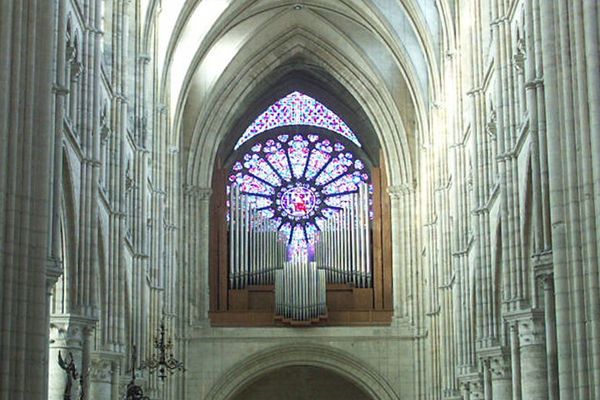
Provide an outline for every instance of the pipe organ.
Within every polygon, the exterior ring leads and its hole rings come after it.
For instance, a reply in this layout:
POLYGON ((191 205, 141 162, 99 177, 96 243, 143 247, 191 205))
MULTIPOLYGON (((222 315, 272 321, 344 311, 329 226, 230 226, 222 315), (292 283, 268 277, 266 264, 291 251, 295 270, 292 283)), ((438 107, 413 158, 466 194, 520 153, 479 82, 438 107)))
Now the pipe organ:
POLYGON ((372 288, 372 276, 369 184, 360 183, 356 192, 343 195, 335 212, 328 218, 320 218, 319 231, 312 239, 306 238, 306 249, 302 252, 289 251, 291 240, 280 232, 281 222, 265 215, 251 194, 242 193, 238 184, 231 185, 229 192, 229 283, 231 289, 243 289, 251 285, 274 285, 275 297, 275 315, 288 320, 305 321, 326 317, 326 283, 349 284, 358 288, 372 288))
POLYGON ((273 285, 275 276, 275 270, 283 265, 286 257, 286 247, 285 242, 281 240, 274 221, 268 218, 255 208, 248 196, 241 193, 238 185, 232 185, 230 189, 229 204, 229 248, 230 260, 229 283, 231 289, 244 289, 248 285, 273 285))
POLYGON ((309 262, 306 257, 296 257, 291 260, 284 262, 282 268, 276 271, 275 280, 275 314, 289 320, 304 321, 318 318, 326 315, 326 278, 324 270, 318 268, 316 262, 309 262))
POLYGON ((367 184, 360 184, 357 192, 349 195, 346 207, 335 214, 322 225, 319 239, 315 245, 315 259, 320 268, 326 270, 327 282, 334 283, 351 283, 360 288, 372 287, 370 219, 369 189, 367 184))

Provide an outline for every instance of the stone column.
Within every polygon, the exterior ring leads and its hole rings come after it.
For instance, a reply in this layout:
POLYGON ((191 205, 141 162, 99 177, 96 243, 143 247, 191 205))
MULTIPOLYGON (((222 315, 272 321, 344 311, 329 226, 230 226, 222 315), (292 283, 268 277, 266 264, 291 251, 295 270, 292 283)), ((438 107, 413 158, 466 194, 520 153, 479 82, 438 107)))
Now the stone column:
POLYGON ((544 330, 544 322, 543 315, 538 312, 531 312, 528 316, 519 320, 518 326, 521 362, 521 380, 522 398, 529 400, 548 400, 547 363, 544 330))
MULTIPOLYGON (((68 360, 72 355, 79 377, 84 373, 84 381, 87 373, 87 368, 84 364, 84 350, 87 345, 90 329, 95 322, 88 319, 70 315, 51 316, 50 323, 49 378, 48 400, 63 400, 67 381, 67 373, 59 366, 58 359, 59 351, 64 361, 68 360)), ((72 381, 71 394, 75 399, 78 396, 80 388, 80 380, 72 381)))
POLYGON ((56 1, 0 1, 0 115, 0 310, 2 317, 0 321, 0 400, 15 399, 41 400, 46 398, 48 325, 48 299, 46 293, 46 274, 54 275, 53 270, 47 271, 51 230, 49 225, 51 212, 52 155, 54 150, 54 127, 52 88, 55 53, 56 15, 56 1))
POLYGON ((109 353, 93 352, 91 356, 89 372, 89 382, 90 386, 88 399, 114 399, 113 394, 113 384, 114 374, 118 369, 118 365, 121 355, 116 353, 109 353))
POLYGON ((544 298, 546 341, 546 351, 548 371, 547 377, 549 389, 548 398, 550 400, 555 400, 559 399, 558 388, 558 367, 557 352, 556 331, 555 308, 554 286, 553 281, 553 274, 548 274, 542 278, 544 293, 544 298))

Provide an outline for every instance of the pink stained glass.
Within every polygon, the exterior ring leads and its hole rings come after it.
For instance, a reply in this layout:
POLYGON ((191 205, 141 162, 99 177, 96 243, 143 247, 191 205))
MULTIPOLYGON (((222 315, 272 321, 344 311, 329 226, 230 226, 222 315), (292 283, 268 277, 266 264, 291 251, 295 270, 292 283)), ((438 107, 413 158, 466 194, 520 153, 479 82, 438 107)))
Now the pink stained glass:
POLYGON ((319 172, 327 163, 331 157, 329 154, 317 149, 313 149, 310 156, 307 170, 305 176, 306 179, 309 180, 313 179, 319 172))
POLYGON ((314 182, 318 185, 323 185, 343 174, 347 171, 349 166, 352 165, 352 161, 348 159, 345 155, 341 154, 339 156, 330 161, 324 169, 319 175, 314 182))
POLYGON ((257 177, 262 179, 274 186, 281 186, 281 181, 278 176, 264 159, 259 157, 258 155, 254 154, 244 163, 244 167, 252 174, 257 177))
POLYGON ((230 182, 236 182, 240 187, 240 191, 249 194, 256 194, 271 195, 275 193, 274 188, 253 177, 249 175, 243 175, 242 173, 238 173, 238 174, 230 176, 230 182))
POLYGON ((321 103, 311 97, 296 91, 294 91, 272 105, 264 112, 249 126, 235 145, 236 150, 244 143, 258 134, 277 127, 295 125, 308 125, 327 129, 335 132, 345 137, 361 148, 361 145, 356 136, 343 120, 321 103))
POLYGON ((284 134, 253 145, 252 149, 232 165, 229 181, 239 184, 242 192, 250 195, 248 198, 253 208, 264 217, 270 218, 273 223, 271 230, 278 230, 282 240, 288 243, 289 256, 309 253, 318 239, 320 228, 328 219, 333 218, 343 209, 347 207, 352 196, 346 193, 358 191, 358 183, 370 181, 366 166, 359 160, 344 146, 338 142, 322 138, 319 134, 308 133, 306 134, 284 134))
POLYGON ((293 172, 294 176, 298 179, 302 177, 306 164, 308 158, 309 150, 308 145, 308 141, 298 134, 289 144, 288 153, 292 167, 293 172))
POLYGON ((282 178, 289 182, 292 178, 292 174, 290 170, 285 151, 280 149, 272 153, 268 153, 265 157, 277 171, 282 178))
POLYGON ((358 191, 358 185, 362 180, 361 176, 357 174, 351 175, 345 175, 334 181, 328 184, 322 189, 322 193, 326 194, 330 194, 341 193, 351 191, 358 191))

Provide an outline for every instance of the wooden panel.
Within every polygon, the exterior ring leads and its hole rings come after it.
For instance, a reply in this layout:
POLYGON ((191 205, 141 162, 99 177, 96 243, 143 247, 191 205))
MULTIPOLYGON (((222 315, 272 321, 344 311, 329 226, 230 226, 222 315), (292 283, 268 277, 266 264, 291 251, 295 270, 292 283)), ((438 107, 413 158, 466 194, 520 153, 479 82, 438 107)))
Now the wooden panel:
MULTIPOLYGON (((351 311, 332 311, 327 314, 327 318, 311 324, 298 324, 294 326, 386 326, 390 325, 392 317, 392 311, 387 310, 351 311)), ((229 311, 225 312, 210 312, 209 315, 211 321, 211 325, 217 327, 260 327, 273 326, 285 327, 290 326, 283 321, 274 318, 272 312, 264 311, 229 311)))
POLYGON ((263 286, 252 286, 248 287, 248 306, 249 310, 258 310, 263 311, 267 310, 273 312, 274 312, 275 298, 273 285, 267 285, 263 286))
POLYGON ((383 274, 382 241, 382 214, 381 201, 382 195, 381 172, 380 168, 373 168, 372 172, 373 190, 373 209, 374 217, 372 229, 373 267, 373 290, 374 309, 383 309, 383 274))
POLYGON ((229 306, 231 310, 242 311, 248 310, 248 290, 229 290, 229 306))
POLYGON ((382 254, 383 276, 383 308, 387 310, 393 309, 393 295, 392 290, 393 284, 392 267, 392 263, 391 228, 391 208, 389 195, 383 191, 387 191, 388 183, 385 162, 383 154, 380 157, 381 163, 381 174, 382 194, 381 198, 382 210, 382 254))
POLYGON ((373 309, 373 294, 374 290, 370 288, 355 288, 353 291, 353 303, 352 308, 355 310, 369 310, 373 309))

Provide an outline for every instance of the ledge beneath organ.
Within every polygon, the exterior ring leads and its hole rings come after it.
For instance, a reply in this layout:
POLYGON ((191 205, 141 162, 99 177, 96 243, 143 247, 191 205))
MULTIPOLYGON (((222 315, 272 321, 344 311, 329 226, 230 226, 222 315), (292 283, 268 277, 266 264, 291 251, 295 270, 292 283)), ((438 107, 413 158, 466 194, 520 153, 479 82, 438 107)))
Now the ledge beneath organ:
POLYGON ((281 316, 275 315, 275 296, 274 285, 251 285, 244 289, 230 290, 228 294, 229 302, 227 310, 210 312, 209 317, 213 326, 316 326, 331 326, 350 325, 354 326, 375 325, 390 325, 392 318, 392 309, 374 310, 374 288, 357 288, 350 284, 326 284, 327 311, 324 315, 305 321, 298 321, 281 316))

